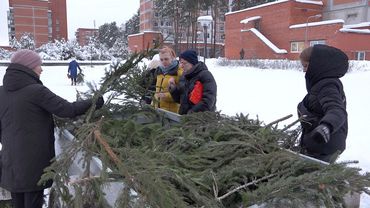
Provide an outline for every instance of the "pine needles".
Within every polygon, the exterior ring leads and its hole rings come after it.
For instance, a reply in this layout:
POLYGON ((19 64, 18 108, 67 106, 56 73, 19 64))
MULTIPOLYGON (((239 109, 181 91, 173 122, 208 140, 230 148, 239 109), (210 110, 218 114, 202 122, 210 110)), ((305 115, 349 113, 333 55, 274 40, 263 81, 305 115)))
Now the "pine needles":
POLYGON ((147 106, 141 106, 134 100, 140 97, 141 90, 135 91, 133 86, 139 76, 128 76, 129 70, 136 66, 138 58, 134 56, 129 59, 119 72, 115 71, 107 73, 101 88, 94 92, 101 94, 110 91, 122 96, 123 86, 128 86, 124 94, 126 101, 132 98, 132 102, 116 103, 104 111, 104 119, 92 110, 75 132, 76 140, 53 164, 44 176, 43 180, 53 179, 55 183, 54 189, 56 194, 66 207, 110 207, 104 199, 104 185, 113 181, 124 184, 115 203, 115 207, 212 207, 246 207, 257 204, 262 204, 266 207, 306 207, 310 206, 343 207, 343 195, 352 192, 362 193, 370 184, 370 174, 360 174, 360 170, 347 166, 353 162, 327 165, 303 158, 285 149, 296 149, 298 130, 286 132, 277 128, 277 124, 280 120, 267 125, 243 115, 231 117, 209 112, 192 114, 183 116, 180 123, 169 122, 159 113, 147 106), (71 185, 68 170, 73 160, 82 160, 86 171, 84 176, 71 185), (89 163, 93 157, 98 157, 102 162, 102 174, 95 176, 90 173, 89 163), (77 156, 84 152, 82 159, 77 156))

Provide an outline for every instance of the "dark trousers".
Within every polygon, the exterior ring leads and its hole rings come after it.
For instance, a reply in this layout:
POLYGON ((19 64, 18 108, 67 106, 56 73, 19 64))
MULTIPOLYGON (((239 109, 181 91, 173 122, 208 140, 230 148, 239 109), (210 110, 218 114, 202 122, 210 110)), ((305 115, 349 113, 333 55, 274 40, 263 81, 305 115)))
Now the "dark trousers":
POLYGON ((13 206, 15 208, 42 208, 42 207, 44 200, 43 198, 44 196, 43 190, 40 191, 30 192, 15 193, 11 193, 12 200, 13 206))
POLYGON ((77 81, 77 77, 72 78, 71 76, 71 85, 76 85, 77 81))

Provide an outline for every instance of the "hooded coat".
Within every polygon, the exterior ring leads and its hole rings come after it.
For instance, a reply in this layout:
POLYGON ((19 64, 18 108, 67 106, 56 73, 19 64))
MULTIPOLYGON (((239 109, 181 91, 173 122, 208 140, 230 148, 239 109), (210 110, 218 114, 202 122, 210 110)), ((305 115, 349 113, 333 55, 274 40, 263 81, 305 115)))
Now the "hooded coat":
POLYGON ((203 62, 198 62, 193 68, 191 72, 185 73, 180 81, 179 86, 174 89, 171 94, 175 101, 180 103, 179 115, 195 112, 212 111, 216 110, 217 85, 213 76, 206 66, 203 62), (195 98, 196 102, 192 101, 193 96, 196 92, 198 95, 198 89, 202 90, 199 92, 199 99, 195 98), (200 88, 196 87, 201 86, 200 88))
POLYGON ((326 45, 315 45, 310 58, 308 68, 305 75, 307 94, 302 101, 298 105, 298 114, 301 119, 301 124, 303 129, 301 139, 301 145, 307 152, 322 155, 329 155, 333 154, 337 151, 344 152, 346 145, 346 140, 348 128, 348 124, 346 108, 346 97, 344 92, 342 83, 339 78, 345 75, 348 69, 348 56, 340 50, 326 45), (326 124, 330 130, 330 139, 328 143, 318 143, 311 135, 312 130, 321 124, 326 124))
POLYGON ((45 168, 49 166, 55 155, 54 144, 54 127, 53 114, 60 117, 74 117, 85 113, 91 105, 92 101, 88 100, 71 103, 56 95, 43 85, 36 73, 24 66, 19 64, 10 64, 3 79, 3 86, 0 86, 0 140, 2 145, 1 156, 1 173, 0 186, 14 193, 25 192, 39 191, 51 186, 52 180, 42 185, 37 185, 45 168))

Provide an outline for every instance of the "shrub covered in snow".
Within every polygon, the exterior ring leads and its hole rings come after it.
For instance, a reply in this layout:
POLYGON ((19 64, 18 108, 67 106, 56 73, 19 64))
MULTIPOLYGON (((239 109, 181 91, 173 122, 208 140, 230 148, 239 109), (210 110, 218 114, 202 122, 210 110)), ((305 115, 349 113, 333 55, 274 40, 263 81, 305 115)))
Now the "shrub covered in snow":
MULTIPOLYGON (((300 62, 301 61, 296 60, 278 59, 257 59, 235 60, 231 60, 224 58, 220 58, 216 61, 219 66, 241 66, 252 67, 262 69, 272 69, 295 70, 302 70, 302 66, 300 62)), ((353 60, 349 61, 349 72, 358 71, 370 71, 370 61, 351 61, 353 60)))
POLYGON ((10 52, 2 48, 0 48, 0 59, 9 59, 10 57, 10 52))

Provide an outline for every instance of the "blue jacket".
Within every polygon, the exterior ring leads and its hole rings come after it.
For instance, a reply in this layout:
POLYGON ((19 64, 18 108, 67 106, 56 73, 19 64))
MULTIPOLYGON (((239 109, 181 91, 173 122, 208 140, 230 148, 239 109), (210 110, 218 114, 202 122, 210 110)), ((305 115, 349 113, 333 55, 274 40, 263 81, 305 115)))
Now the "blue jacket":
POLYGON ((76 78, 77 76, 77 67, 81 72, 81 69, 79 65, 76 60, 74 60, 69 63, 68 72, 70 74, 71 78, 76 78))

